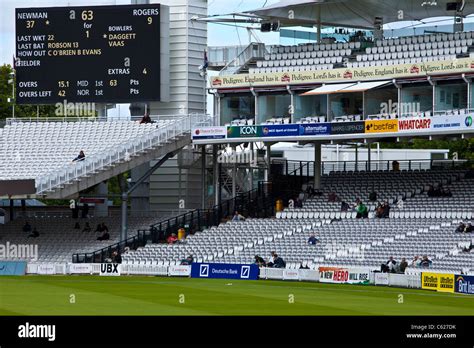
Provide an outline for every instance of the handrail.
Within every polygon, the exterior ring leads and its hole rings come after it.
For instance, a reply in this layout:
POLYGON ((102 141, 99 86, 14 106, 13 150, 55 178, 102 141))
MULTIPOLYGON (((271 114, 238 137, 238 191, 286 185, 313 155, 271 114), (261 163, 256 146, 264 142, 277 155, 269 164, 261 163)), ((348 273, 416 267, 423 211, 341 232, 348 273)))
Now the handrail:
MULTIPOLYGON (((258 48, 258 52, 261 53, 262 51, 266 52, 265 45, 262 43, 258 43, 252 42, 233 59, 226 64, 221 70, 218 75, 225 75, 227 71, 228 68, 232 66, 235 67, 240 67, 247 63, 249 59, 250 59, 255 56, 253 55, 254 47, 257 46, 258 48)), ((259 57, 263 57, 265 53, 264 54, 259 57)))
POLYGON ((201 114, 191 114, 179 118, 175 118, 172 123, 155 128, 150 132, 141 135, 117 145, 110 146, 104 149, 105 154, 101 153, 96 154, 86 157, 82 162, 76 162, 73 167, 69 164, 36 178, 37 194, 48 191, 65 183, 78 178, 97 171, 124 160, 128 160, 132 156, 154 147, 180 135, 191 132, 191 127, 206 125, 213 120, 210 116, 201 114))

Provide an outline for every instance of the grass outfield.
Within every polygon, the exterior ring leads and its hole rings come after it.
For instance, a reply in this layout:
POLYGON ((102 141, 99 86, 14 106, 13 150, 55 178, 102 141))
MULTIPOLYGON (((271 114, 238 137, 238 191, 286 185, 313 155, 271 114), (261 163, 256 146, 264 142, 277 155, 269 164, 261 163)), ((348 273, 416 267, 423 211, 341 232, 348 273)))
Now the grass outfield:
POLYGON ((343 285, 278 281, 250 281, 131 276, 127 277, 71 276, 35 276, 13 277, 1 276, 0 281, 0 315, 417 315, 474 315, 474 297, 468 295, 439 293, 422 290, 404 289, 356 285, 343 285), (71 294, 75 296, 75 303, 70 303, 71 294), (399 295, 403 295, 403 303, 399 303, 399 295), (295 303, 289 303, 293 297, 295 303))

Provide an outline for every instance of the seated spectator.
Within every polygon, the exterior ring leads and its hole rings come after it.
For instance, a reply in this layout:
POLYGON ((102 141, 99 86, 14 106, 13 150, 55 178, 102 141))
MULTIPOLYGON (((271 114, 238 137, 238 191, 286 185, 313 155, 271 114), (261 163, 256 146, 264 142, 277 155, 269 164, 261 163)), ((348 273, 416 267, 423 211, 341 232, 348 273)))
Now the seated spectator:
POLYGON ((427 192, 428 197, 434 197, 435 195, 435 191, 433 186, 431 185, 430 184, 427 192))
POLYGON ((350 209, 350 205, 347 203, 343 201, 341 203, 341 212, 346 212, 350 209))
POLYGON ((266 267, 273 267, 274 263, 274 258, 276 254, 276 252, 275 251, 271 251, 271 255, 269 259, 269 260, 266 265, 268 266, 266 267))
POLYGON ((78 156, 71 161, 74 162, 83 161, 85 159, 85 155, 83 151, 81 150, 78 156))
POLYGON ((237 212, 239 211, 235 211, 234 215, 232 219, 232 221, 245 221, 245 217, 244 217, 237 212))
POLYGON ((83 228, 82 232, 91 232, 91 228, 89 222, 86 222, 85 225, 84 230, 83 228))
POLYGON ((308 186, 306 190, 306 193, 309 198, 311 198, 315 196, 315 191, 313 187, 312 186, 308 186))
POLYGON ((397 272, 396 271, 397 262, 394 260, 393 256, 390 256, 388 262, 387 260, 386 265, 387 267, 389 272, 393 273, 397 272))
POLYGON ((107 231, 107 232, 109 231, 106 225, 102 222, 103 223, 98 224, 96 229, 95 232, 103 232, 107 231))
POLYGON ((37 227, 34 227, 32 233, 27 237, 32 237, 34 238, 39 237, 39 233, 36 228, 37 227))
POLYGON ((79 229, 77 230, 81 229, 79 222, 76 222, 74 228, 75 229, 79 229))
POLYGON ((286 264, 284 260, 276 254, 274 254, 273 265, 274 268, 285 268, 286 266, 286 264))
POLYGON ((457 232, 461 233, 465 231, 466 227, 466 225, 462 222, 461 222, 456 229, 455 232, 457 232))
POLYGON ((432 261, 428 259, 427 255, 424 255, 422 260, 421 261, 420 266, 423 268, 430 268, 432 264, 432 261))
POLYGON ((255 264, 256 264, 260 267, 265 267, 266 264, 263 258, 257 255, 255 255, 255 264))
POLYGON ((469 222, 465 228, 464 232, 467 233, 469 233, 474 231, 474 226, 472 226, 471 222, 470 224, 469 222))
POLYGON ((442 196, 445 197, 452 197, 452 194, 449 188, 446 188, 442 190, 442 196))
POLYGON ((110 235, 108 231, 108 230, 104 232, 103 233, 99 238, 98 236, 97 240, 101 241, 108 240, 110 239, 110 235))
POLYGON ((152 119, 150 117, 148 111, 142 118, 140 122, 140 124, 146 124, 153 123, 152 119))
POLYGON ((193 262, 193 257, 194 256, 190 255, 183 260, 182 259, 180 264, 183 265, 191 265, 193 262))
POLYGON ((308 240, 308 244, 310 244, 314 245, 319 241, 315 236, 313 233, 309 238, 308 240))
POLYGON ((118 264, 122 263, 122 259, 121 255, 118 251, 114 251, 112 255, 112 262, 114 263, 118 263, 118 264))
POLYGON ((32 231, 32 228, 28 221, 26 221, 22 229, 24 231, 22 232, 28 233, 32 231))
POLYGON ((378 205, 376 209, 375 216, 378 218, 382 218, 383 214, 383 206, 382 204, 378 204, 378 205))
POLYGON ((472 250, 474 249, 474 244, 471 242, 469 246, 470 247, 467 247, 463 248, 462 252, 466 252, 468 253, 472 250))
POLYGON ((411 263, 411 266, 416 268, 420 267, 421 263, 421 260, 418 255, 415 255, 411 263))
POLYGON ((390 206, 386 200, 382 205, 382 213, 381 218, 389 218, 390 208, 390 206))
POLYGON ((303 206, 303 200, 299 197, 297 197, 295 203, 295 208, 302 208, 303 206))
POLYGON ((178 240, 178 239, 175 233, 172 233, 167 239, 167 243, 169 244, 173 244, 177 242, 178 240))
POLYGON ((356 211, 357 213, 356 218, 368 218, 368 211, 367 206, 364 205, 363 202, 359 202, 358 207, 357 205, 356 211))
POLYGON ((398 272, 401 273, 405 273, 405 271, 408 266, 408 264, 405 258, 402 258, 398 268, 398 272))

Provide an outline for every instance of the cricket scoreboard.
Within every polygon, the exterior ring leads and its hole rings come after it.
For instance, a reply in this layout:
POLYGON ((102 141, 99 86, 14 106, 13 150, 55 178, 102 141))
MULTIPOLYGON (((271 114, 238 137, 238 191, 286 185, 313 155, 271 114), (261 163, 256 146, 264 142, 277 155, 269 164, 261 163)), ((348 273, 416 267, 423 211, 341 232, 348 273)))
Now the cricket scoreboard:
POLYGON ((60 102, 87 102, 122 103, 160 100, 160 4, 147 5, 94 6, 80 7, 16 8, 16 57, 15 61, 16 77, 16 103, 21 104, 52 104, 60 102))

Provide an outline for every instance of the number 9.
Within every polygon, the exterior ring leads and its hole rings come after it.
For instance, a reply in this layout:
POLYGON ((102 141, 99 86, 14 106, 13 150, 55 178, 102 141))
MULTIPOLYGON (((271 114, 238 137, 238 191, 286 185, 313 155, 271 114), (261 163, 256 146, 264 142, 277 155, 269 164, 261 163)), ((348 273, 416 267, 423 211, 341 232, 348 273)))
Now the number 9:
POLYGON ((153 20, 153 18, 151 17, 147 17, 147 20, 148 24, 152 24, 153 20))

